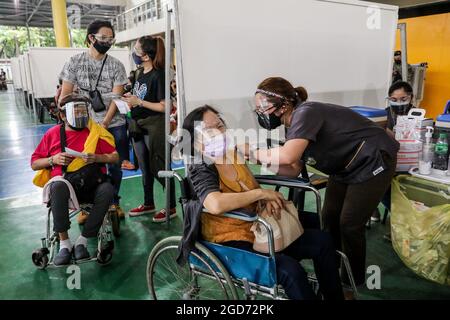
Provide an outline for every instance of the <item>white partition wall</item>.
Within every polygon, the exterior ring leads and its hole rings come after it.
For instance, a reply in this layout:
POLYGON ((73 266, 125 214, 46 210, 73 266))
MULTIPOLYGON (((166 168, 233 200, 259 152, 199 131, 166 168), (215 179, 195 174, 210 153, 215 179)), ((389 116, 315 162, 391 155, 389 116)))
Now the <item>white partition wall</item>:
POLYGON ((27 91, 26 75, 25 72, 24 59, 23 55, 21 55, 18 57, 18 61, 19 67, 20 75, 22 90, 27 91))
POLYGON ((308 91, 312 100, 328 102, 344 105, 363 105, 383 108, 391 78, 392 62, 398 14, 398 7, 353 0, 276 0, 175 0, 178 8, 180 43, 176 43, 177 55, 181 55, 184 78, 184 86, 187 112, 204 103, 209 103, 219 108, 228 121, 229 126, 244 129, 258 126, 255 117, 251 112, 249 103, 258 84, 264 79, 271 76, 280 76, 286 78, 295 86, 303 85, 308 91))
POLYGON ((25 78, 26 83, 26 87, 29 94, 34 94, 33 90, 31 74, 30 65, 29 54, 28 52, 24 53, 23 58, 23 59, 25 75, 26 79, 25 78))
MULTIPOLYGON (((65 63, 69 61, 70 57, 86 50, 81 48, 30 48, 29 53, 31 72, 31 80, 35 98, 45 98, 54 96, 58 82, 58 77, 65 63)), ((108 54, 120 60, 124 65, 128 74, 131 69, 129 49, 117 49, 111 49, 108 54)))
POLYGON ((20 68, 19 64, 19 60, 16 56, 15 58, 11 58, 11 65, 12 75, 13 85, 15 89, 22 89, 21 78, 20 68))

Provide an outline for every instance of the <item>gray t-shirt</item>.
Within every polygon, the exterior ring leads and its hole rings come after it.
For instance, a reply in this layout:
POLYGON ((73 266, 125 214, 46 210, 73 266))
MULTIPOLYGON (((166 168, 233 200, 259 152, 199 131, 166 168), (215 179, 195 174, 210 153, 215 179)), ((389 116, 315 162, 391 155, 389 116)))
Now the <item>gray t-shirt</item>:
MULTIPOLYGON (((59 77, 63 80, 70 82, 80 88, 79 93, 89 97, 88 91, 94 90, 103 60, 96 60, 91 57, 87 51, 73 56, 69 60, 65 65, 59 77)), ((111 94, 113 87, 119 85, 124 85, 128 81, 124 65, 117 59, 109 55, 107 56, 97 88, 102 94, 103 101, 107 109, 101 112, 94 112, 91 108, 90 112, 93 119, 98 123, 102 122, 112 101, 111 94)), ((113 118, 109 127, 115 127, 125 124, 125 116, 117 112, 113 118)))
POLYGON ((304 153, 304 160, 314 162, 312 165, 319 170, 334 177, 336 181, 350 184, 364 182, 387 169, 384 156, 395 159, 400 145, 387 134, 385 130, 370 120, 360 115, 349 108, 331 104, 316 102, 305 102, 294 109, 292 116, 291 126, 287 131, 286 140, 299 139, 307 139, 309 143, 304 153))

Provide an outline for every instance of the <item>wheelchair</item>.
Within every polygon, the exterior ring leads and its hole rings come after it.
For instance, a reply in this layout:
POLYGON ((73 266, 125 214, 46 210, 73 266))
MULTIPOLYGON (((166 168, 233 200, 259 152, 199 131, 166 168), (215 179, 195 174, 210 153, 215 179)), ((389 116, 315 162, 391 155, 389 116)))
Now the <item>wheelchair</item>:
MULTIPOLYGON (((120 221, 116 210, 109 210, 106 214, 97 236, 98 240, 96 254, 92 257, 90 259, 77 262, 73 259, 71 264, 77 264, 95 261, 101 265, 108 265, 112 260, 114 245, 114 237, 120 237, 120 221)), ((59 267, 54 265, 53 260, 55 256, 59 251, 59 246, 60 240, 57 232, 52 233, 51 222, 51 212, 50 203, 47 204, 48 210, 46 221, 46 237, 41 238, 41 248, 34 250, 32 254, 32 262, 37 268, 42 270, 48 267, 59 267)), ((81 204, 79 209, 69 213, 69 219, 71 219, 83 211, 88 214, 93 205, 91 204, 81 204)))
MULTIPOLYGON (((256 214, 236 210, 225 214, 223 216, 251 222, 258 222, 267 230, 269 245, 269 255, 264 255, 201 240, 196 242, 195 247, 191 252, 187 262, 183 266, 177 265, 178 249, 182 241, 182 236, 172 236, 164 239, 157 243, 149 255, 146 272, 147 282, 149 293, 152 299, 157 300, 164 299, 187 300, 206 300, 210 299, 219 300, 238 299, 242 297, 248 300, 253 300, 259 297, 277 300, 288 299, 283 289, 277 282, 273 231, 270 224, 256 214)), ((262 185, 270 185, 278 188, 285 187, 289 189, 289 200, 293 200, 291 190, 311 191, 315 196, 317 210, 314 214, 319 216, 320 226, 316 227, 322 227, 322 222, 320 218, 321 202, 320 194, 307 180, 300 178, 293 179, 281 177, 256 175, 256 180, 262 185)), ((191 188, 189 180, 172 171, 160 171, 158 175, 162 178, 176 178, 180 184, 181 190, 181 196, 180 203, 183 204, 188 201, 191 188)), ((350 287, 356 299, 357 291, 348 259, 344 253, 336 251, 341 263, 341 267, 346 269, 350 283, 350 287)), ((308 271, 308 279, 314 291, 318 292, 318 283, 314 273, 308 271)))

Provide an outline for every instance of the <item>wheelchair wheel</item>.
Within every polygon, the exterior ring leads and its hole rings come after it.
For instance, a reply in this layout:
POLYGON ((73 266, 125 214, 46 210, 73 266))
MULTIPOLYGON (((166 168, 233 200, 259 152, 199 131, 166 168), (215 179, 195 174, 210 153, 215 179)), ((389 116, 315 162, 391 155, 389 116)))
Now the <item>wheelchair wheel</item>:
POLYGON ((196 252, 191 252, 191 256, 196 264, 188 262, 183 266, 178 265, 176 261, 178 254, 178 247, 181 241, 181 237, 173 236, 162 240, 154 247, 148 259, 147 266, 147 282, 150 295, 153 300, 203 300, 212 299, 217 300, 238 299, 235 287, 228 272, 222 264, 207 248, 196 242, 196 252))
POLYGON ((115 237, 119 237, 120 235, 120 219, 119 219, 117 211, 113 210, 115 211, 110 211, 110 216, 112 228, 113 233, 115 237))
POLYGON ((36 249, 32 254, 32 259, 33 263, 37 268, 42 270, 46 268, 48 264, 49 261, 48 254, 49 253, 47 248, 36 249))

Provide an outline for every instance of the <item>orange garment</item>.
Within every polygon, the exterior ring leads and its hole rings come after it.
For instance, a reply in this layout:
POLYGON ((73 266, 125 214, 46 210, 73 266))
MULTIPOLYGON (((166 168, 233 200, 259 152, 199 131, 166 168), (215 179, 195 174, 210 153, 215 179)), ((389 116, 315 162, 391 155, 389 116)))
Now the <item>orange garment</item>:
MULTIPOLYGON (((220 215, 206 214, 201 215, 202 232, 203 238, 210 242, 220 243, 230 241, 245 241, 253 243, 254 241, 254 234, 250 229, 253 223, 226 217, 220 215)), ((222 174, 220 166, 216 166, 219 174, 220 184, 220 191, 224 193, 232 193, 243 192, 254 189, 259 188, 259 186, 249 169, 245 164, 232 164, 237 173, 235 181, 229 179, 222 174)), ((257 202, 243 209, 252 211, 256 211, 257 202)))

